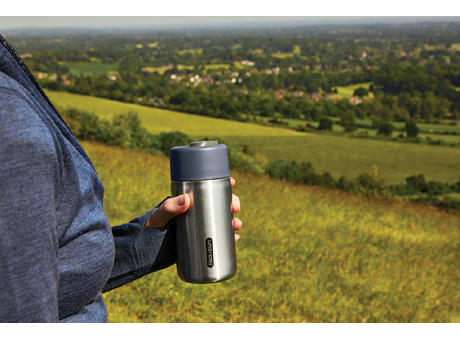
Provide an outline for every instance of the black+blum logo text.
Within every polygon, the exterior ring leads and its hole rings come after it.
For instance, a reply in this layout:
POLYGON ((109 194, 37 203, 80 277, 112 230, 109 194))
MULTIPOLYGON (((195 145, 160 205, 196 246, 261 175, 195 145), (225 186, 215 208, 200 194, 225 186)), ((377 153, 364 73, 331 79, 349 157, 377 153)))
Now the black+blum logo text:
POLYGON ((213 256, 213 243, 211 238, 207 238, 205 242, 206 242, 206 250, 207 254, 206 258, 207 262, 207 266, 210 268, 213 267, 214 263, 213 256))

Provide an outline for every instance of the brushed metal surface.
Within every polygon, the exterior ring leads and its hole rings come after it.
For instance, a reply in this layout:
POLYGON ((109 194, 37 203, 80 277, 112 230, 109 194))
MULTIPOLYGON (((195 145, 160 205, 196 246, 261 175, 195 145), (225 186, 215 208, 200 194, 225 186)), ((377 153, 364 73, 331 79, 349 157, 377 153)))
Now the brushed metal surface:
POLYGON ((233 215, 231 211, 232 193, 229 178, 199 181, 172 182, 171 187, 172 195, 176 196, 187 192, 191 198, 191 206, 186 213, 176 217, 176 233, 178 260, 177 265, 177 271, 180 278, 187 282, 194 283, 209 283, 222 281, 231 278, 236 272, 236 254, 233 228, 232 223, 233 215), (209 258, 210 248, 209 238, 212 238, 212 259, 209 258))
POLYGON ((194 142, 190 143, 189 147, 199 147, 210 146, 214 146, 218 145, 218 141, 216 140, 212 140, 210 141, 202 141, 194 142))

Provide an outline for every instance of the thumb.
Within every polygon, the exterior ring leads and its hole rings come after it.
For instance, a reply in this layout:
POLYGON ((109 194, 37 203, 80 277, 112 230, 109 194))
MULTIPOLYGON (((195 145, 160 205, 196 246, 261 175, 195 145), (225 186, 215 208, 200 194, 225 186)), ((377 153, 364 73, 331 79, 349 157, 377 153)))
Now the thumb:
POLYGON ((187 211, 190 205, 191 201, 189 194, 183 194, 175 197, 170 198, 163 202, 161 206, 152 213, 149 217, 146 223, 146 228, 160 228, 164 226, 173 218, 187 211))

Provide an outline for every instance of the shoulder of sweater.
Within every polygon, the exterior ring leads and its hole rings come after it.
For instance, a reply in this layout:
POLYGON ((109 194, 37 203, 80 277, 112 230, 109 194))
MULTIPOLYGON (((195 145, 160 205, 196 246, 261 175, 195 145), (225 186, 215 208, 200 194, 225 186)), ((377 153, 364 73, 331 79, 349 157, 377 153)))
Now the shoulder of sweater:
POLYGON ((14 81, 10 77, 7 81, 0 73, 0 118, 1 122, 0 127, 0 158, 11 157, 30 157, 35 158, 40 157, 45 161, 56 160, 56 146, 55 139, 46 121, 41 115, 37 107, 34 107, 34 103, 20 87, 15 86, 14 81))

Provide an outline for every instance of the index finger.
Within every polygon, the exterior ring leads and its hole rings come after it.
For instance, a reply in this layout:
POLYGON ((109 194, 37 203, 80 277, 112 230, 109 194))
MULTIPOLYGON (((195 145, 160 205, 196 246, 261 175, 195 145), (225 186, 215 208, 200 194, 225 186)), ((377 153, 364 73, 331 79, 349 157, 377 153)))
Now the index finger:
POLYGON ((230 177, 230 179, 231 187, 235 186, 236 182, 234 178, 232 177, 230 177))

